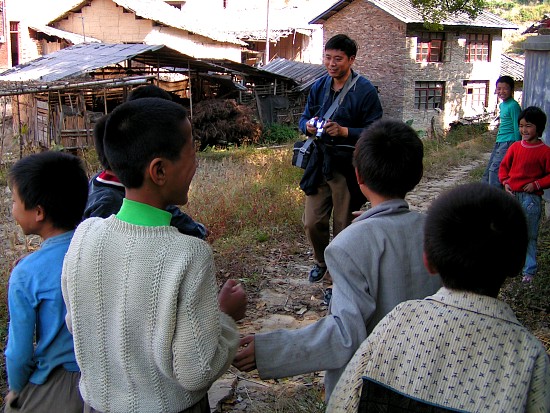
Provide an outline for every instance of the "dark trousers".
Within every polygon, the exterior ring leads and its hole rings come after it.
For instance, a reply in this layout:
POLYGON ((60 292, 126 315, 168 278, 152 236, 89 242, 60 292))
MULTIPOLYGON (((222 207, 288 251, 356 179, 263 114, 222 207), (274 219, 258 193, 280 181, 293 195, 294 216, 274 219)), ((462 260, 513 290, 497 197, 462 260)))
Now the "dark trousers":
POLYGON ((4 407, 4 413, 47 413, 63 411, 65 413, 81 413, 83 410, 83 402, 78 388, 80 377, 80 372, 68 372, 64 368, 60 367, 51 372, 45 384, 37 385, 29 382, 12 402, 4 407))

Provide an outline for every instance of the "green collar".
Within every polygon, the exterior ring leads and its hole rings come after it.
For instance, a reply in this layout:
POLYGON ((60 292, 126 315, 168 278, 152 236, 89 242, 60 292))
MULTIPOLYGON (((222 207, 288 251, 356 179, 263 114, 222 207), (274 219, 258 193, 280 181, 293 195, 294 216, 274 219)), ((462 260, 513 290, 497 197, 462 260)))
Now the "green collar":
POLYGON ((124 198, 122 206, 120 210, 115 216, 122 221, 135 225, 146 226, 169 226, 172 216, 169 212, 153 207, 153 206, 124 198))

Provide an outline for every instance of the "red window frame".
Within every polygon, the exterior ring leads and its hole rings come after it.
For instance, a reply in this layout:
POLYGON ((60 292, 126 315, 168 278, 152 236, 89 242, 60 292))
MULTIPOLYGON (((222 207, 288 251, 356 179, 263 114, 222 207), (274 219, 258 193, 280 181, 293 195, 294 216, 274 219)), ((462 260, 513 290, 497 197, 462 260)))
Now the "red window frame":
POLYGON ((445 37, 444 32, 420 32, 417 37, 417 41, 416 62, 443 62, 445 37))
POLYGON ((471 33, 466 34, 465 55, 465 62, 491 62, 491 37, 489 34, 471 33))

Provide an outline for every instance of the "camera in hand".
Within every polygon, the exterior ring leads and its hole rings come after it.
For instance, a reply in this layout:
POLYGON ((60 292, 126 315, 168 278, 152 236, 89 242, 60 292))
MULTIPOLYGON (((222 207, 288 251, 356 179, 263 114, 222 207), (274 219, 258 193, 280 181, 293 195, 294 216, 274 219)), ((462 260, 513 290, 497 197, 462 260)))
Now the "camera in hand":
POLYGON ((321 137, 324 131, 324 127, 326 123, 326 120, 322 118, 311 118, 308 123, 313 126, 317 127, 316 137, 319 138, 321 137))

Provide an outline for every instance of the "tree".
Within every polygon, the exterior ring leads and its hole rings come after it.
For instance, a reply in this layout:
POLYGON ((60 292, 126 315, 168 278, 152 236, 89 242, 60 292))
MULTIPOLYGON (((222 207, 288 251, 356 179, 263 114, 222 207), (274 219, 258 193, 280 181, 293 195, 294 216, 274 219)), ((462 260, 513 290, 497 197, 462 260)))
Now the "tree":
POLYGON ((441 22, 445 20, 448 16, 458 14, 465 13, 472 19, 476 18, 485 6, 485 0, 410 0, 412 5, 419 10, 424 20, 424 24, 429 28, 442 28, 441 22))

